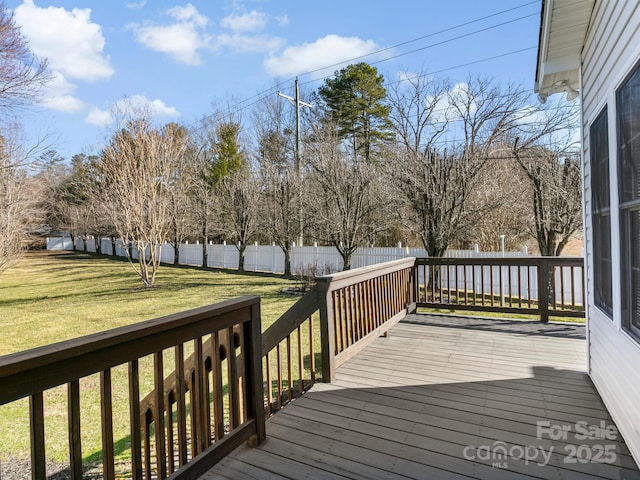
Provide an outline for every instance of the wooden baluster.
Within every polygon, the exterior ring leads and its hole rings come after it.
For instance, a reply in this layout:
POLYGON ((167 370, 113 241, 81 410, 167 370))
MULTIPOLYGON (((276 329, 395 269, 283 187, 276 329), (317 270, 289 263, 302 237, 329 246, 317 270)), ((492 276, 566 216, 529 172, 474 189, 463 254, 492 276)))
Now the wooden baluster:
POLYGON ((178 441, 178 464, 181 466, 187 463, 187 439, 186 426, 187 422, 186 413, 186 395, 184 369, 184 347, 183 343, 179 343, 175 348, 176 396, 176 414, 178 441))
POLYGON ((298 395, 301 396, 304 390, 303 364, 303 358, 302 335, 302 329, 300 324, 297 329, 298 354, 298 366, 299 386, 299 390, 298 395))
POLYGON ((272 396, 271 373, 269 354, 269 351, 265 355, 266 383, 267 405, 267 415, 270 416, 272 415, 272 400, 273 402, 272 396))
POLYGON ((277 390, 278 406, 278 410, 280 410, 283 404, 282 399, 282 368, 281 363, 280 344, 277 344, 276 348, 277 366, 277 390))
POLYGON ((574 268, 572 265, 570 268, 570 275, 571 279, 570 283, 571 297, 571 306, 572 310, 576 311, 575 292, 575 281, 574 277, 575 273, 574 268))
POLYGON ((476 282, 476 272, 475 274, 476 269, 476 265, 471 265, 472 271, 472 296, 473 300, 472 301, 472 305, 477 305, 477 301, 476 282))
POLYGON ((382 299, 381 292, 381 282, 380 278, 374 278, 374 308, 375 322, 374 324, 376 328, 382 324, 382 308, 381 303, 382 299))
POLYGON ((115 478, 113 437, 112 400, 111 369, 100 372, 101 419, 102 431, 102 450, 103 472, 103 477, 107 479, 111 479, 115 478))
POLYGON ((205 411, 204 376, 204 370, 203 349, 202 338, 200 337, 194 339, 194 359, 195 373, 193 386, 195 403, 192 407, 195 412, 195 439, 197 446, 196 450, 198 454, 202 452, 206 449, 207 439, 206 441, 205 411))
POLYGON ((368 323, 369 321, 369 317, 367 305, 367 287, 368 281, 360 283, 359 289, 360 295, 360 310, 361 338, 365 336, 370 330, 368 323))
POLYGON ((485 293, 484 276, 485 278, 484 272, 485 270, 484 265, 480 265, 480 273, 481 281, 480 279, 481 285, 481 305, 484 306, 485 304, 485 293))
POLYGON ((490 289, 490 300, 491 298, 490 305, 494 307, 494 297, 493 278, 493 269, 494 271, 493 265, 489 265, 489 273, 490 277, 489 281, 490 289))
POLYGON ((233 327, 229 327, 228 332, 228 336, 229 346, 227 362, 228 367, 229 389, 229 398, 230 420, 231 428, 232 430, 241 424, 240 415, 240 399, 238 383, 237 359, 233 331, 233 327))
POLYGON ((522 308, 522 284, 521 271, 522 267, 518 265, 517 270, 517 276, 518 306, 520 308, 522 308))
POLYGON ((146 410, 144 417, 145 420, 144 425, 144 433, 145 455, 145 478, 150 479, 152 474, 151 469, 151 424, 153 419, 151 410, 146 410))
POLYGON ((74 380, 68 384, 68 422, 69 444, 70 470, 71 478, 81 480, 83 475, 82 466, 81 432, 80 417, 80 389, 79 380, 74 380))
POLYGON ((168 473, 170 474, 174 472, 175 468, 175 456, 173 428, 173 402, 171 396, 171 392, 167 392, 165 396, 166 414, 166 429, 167 451, 167 455, 168 473))
POLYGON ((360 339, 361 333, 361 310, 359 294, 359 284, 355 284, 351 286, 352 292, 352 321, 353 339, 353 343, 356 343, 360 339))
POLYGON ((529 264, 527 267, 527 279, 528 299, 528 308, 531 308, 532 300, 531 279, 531 267, 529 264))
POLYGON ((314 328, 313 315, 311 315, 308 320, 309 322, 309 341, 310 353, 309 351, 310 359, 309 363, 310 367, 310 376, 312 386, 315 382, 315 363, 314 334, 314 328))
POLYGON ((375 329, 374 323, 375 321, 373 309, 373 279, 369 279, 364 283, 363 288, 363 300, 365 316, 366 333, 368 334, 375 329))
MULTIPOLYGON (((564 269, 561 265, 559 268, 560 278, 560 307, 563 311, 565 309, 564 292, 564 269)), ((554 306, 555 308, 555 303, 554 306)))
POLYGON ((166 463, 166 450, 164 430, 164 383, 163 360, 163 353, 160 351, 154 353, 153 359, 154 367, 154 409, 153 414, 155 425, 155 437, 156 459, 157 475, 161 480, 167 476, 166 463))
POLYGON ((333 299, 332 306, 334 320, 336 324, 334 328, 335 345, 335 349, 339 352, 343 351, 345 347, 345 331, 343 315, 343 290, 337 290, 330 293, 333 299), (338 335, 340 341, 338 342, 338 335))
POLYGON ((191 455, 193 459, 198 453, 197 430, 197 422, 196 409, 194 406, 197 402, 195 389, 194 386, 196 383, 195 370, 191 369, 189 372, 189 399, 190 403, 189 416, 190 422, 191 444, 191 455))
POLYGON ((587 301, 585 295, 585 276, 584 267, 581 267, 581 287, 582 303, 585 310, 586 312, 586 303, 587 301))
POLYGON ((352 344, 356 343, 359 338, 359 311, 358 296, 357 285, 350 285, 351 311, 351 322, 352 344))
POLYGON ((213 378, 213 391, 214 413, 214 438, 216 441, 222 439, 224 436, 224 406, 222 380, 222 361, 221 357, 219 332, 217 331, 212 334, 212 348, 213 356, 212 360, 213 378))
POLYGON ((293 398, 293 387, 292 362, 291 343, 291 339, 290 335, 287 335, 286 340, 287 364, 287 371, 288 393, 288 402, 291 402, 293 398))
MULTIPOLYGON (((246 365, 246 361, 237 362, 238 371, 239 405, 239 410, 238 425, 242 424, 243 422, 247 420, 247 389, 246 380, 247 376, 246 365)), ((247 350, 248 346, 245 340, 244 329, 244 325, 240 324, 235 327, 237 332, 234 338, 239 340, 235 347, 240 349, 241 354, 244 355, 247 350)))
POLYGON ((352 343, 351 339, 350 316, 350 308, 351 300, 349 287, 345 287, 341 289, 344 296, 342 300, 343 300, 341 307, 344 316, 345 338, 345 345, 344 349, 346 350, 352 343))
POLYGON ((141 436, 140 407, 139 372, 139 363, 137 359, 128 363, 129 391, 130 427, 132 475, 132 480, 142 480, 142 441, 141 436))
POLYGON ((44 423, 44 416, 43 393, 39 392, 30 396, 30 427, 31 449, 31 459, 32 479, 36 480, 46 478, 45 442, 44 423))
POLYGON ((508 270, 508 285, 507 292, 509 300, 509 307, 513 307, 512 282, 512 268, 511 266, 507 266, 508 270))
POLYGON ((205 359, 204 376, 203 380, 204 382, 204 405, 205 409, 204 413, 205 419, 205 434, 206 446, 209 447, 212 443, 211 415, 211 398, 210 394, 211 390, 211 385, 209 379, 209 372, 212 371, 212 361, 213 360, 209 359, 209 366, 207 366, 207 359, 205 359))

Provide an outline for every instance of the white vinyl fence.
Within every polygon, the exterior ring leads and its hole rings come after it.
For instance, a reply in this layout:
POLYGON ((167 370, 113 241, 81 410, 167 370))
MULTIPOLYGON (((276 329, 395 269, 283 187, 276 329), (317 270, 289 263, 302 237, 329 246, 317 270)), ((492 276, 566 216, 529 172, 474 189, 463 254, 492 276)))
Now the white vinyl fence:
MULTIPOLYGON (((291 267, 294 274, 326 274, 344 270, 342 258, 334 246, 319 246, 315 244, 312 246, 292 247, 291 256, 291 267)), ((351 267, 356 268, 408 257, 426 257, 427 253, 423 248, 407 247, 399 244, 394 247, 361 247, 354 252, 351 259, 351 267)), ((247 246, 245 252, 245 270, 257 272, 284 273, 284 254, 279 246, 251 244, 247 246)), ((213 268, 238 269, 239 252, 234 244, 211 244, 207 244, 207 266, 213 268)), ((203 245, 199 243, 185 243, 179 246, 179 265, 201 266, 203 262, 203 245)), ((521 256, 527 255, 526 248, 522 251, 501 253, 491 252, 480 252, 476 246, 473 250, 448 250, 446 256, 454 257, 521 256)), ((70 237, 47 238, 47 250, 73 249, 70 237)), ((161 262, 170 264, 174 263, 174 246, 166 242, 158 249, 161 262)), ((113 243, 110 237, 99 238, 101 254, 113 256, 113 243)), ((126 257, 126 251, 122 241, 119 239, 115 241, 116 256, 126 257)), ((87 238, 86 252, 96 252, 96 239, 92 237, 87 238)), ((85 251, 83 237, 78 236, 75 241, 76 250, 85 251)), ((133 249, 132 253, 133 259, 138 258, 137 250, 133 249)))

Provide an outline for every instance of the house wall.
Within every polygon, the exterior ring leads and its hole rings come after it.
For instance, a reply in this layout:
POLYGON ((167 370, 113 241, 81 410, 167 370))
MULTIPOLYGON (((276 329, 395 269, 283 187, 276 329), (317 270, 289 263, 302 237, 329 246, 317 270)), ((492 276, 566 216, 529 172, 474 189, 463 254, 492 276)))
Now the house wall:
POLYGON ((582 109, 584 161, 585 245, 587 271, 589 371, 591 378, 615 421, 636 461, 640 464, 640 367, 640 344, 623 330, 621 325, 620 245, 618 207, 616 113, 615 92, 640 60, 640 3, 635 0, 596 1, 582 56, 582 109), (613 319, 594 306, 593 261, 593 239, 591 217, 591 178, 589 148, 589 128, 606 104, 608 111, 611 206, 613 280, 613 319))

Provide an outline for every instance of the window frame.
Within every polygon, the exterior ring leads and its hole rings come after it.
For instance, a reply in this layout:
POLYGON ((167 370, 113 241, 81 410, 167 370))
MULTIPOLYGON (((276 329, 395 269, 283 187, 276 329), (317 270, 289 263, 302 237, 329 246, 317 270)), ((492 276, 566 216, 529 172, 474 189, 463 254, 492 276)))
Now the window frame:
MULTIPOLYGON (((631 229, 634 216, 640 215, 640 147, 640 62, 638 62, 615 91, 616 100, 617 166, 619 229, 621 301, 621 328, 640 344, 640 313, 634 310, 634 305, 640 309, 640 275, 637 271, 640 267, 640 245, 634 245, 631 229), (639 112, 637 116, 629 115, 630 107, 639 112), (626 88, 635 87, 634 95, 630 96, 626 88), (630 150, 633 146, 634 140, 638 145, 634 152, 630 150), (636 270, 636 283, 634 286, 634 270, 636 270), (632 262, 635 258, 637 264, 634 269, 632 262), (625 142, 626 137, 625 132, 631 133, 625 142)), ((640 223, 640 217, 635 220, 640 223)))
POLYGON ((589 136, 591 184, 591 211, 593 256, 594 286, 594 303, 609 319, 613 321, 613 274, 611 224, 611 193, 609 169, 610 161, 609 149, 608 108, 606 104, 589 126, 589 136))

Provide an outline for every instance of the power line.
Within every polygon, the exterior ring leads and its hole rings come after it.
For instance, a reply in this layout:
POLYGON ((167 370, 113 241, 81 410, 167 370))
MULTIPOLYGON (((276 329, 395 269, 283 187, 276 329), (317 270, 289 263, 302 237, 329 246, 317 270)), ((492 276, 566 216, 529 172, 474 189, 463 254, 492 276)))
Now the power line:
MULTIPOLYGON (((408 40, 392 46, 388 47, 366 54, 302 73, 298 77, 312 74, 324 70, 349 63, 390 50, 454 30, 520 9, 534 4, 538 4, 538 1, 533 1, 488 15, 452 26, 435 32, 408 40)), ((535 13, 506 22, 469 33, 435 44, 426 46, 416 50, 378 61, 378 63, 419 51, 462 38, 494 28, 518 21, 539 14, 535 13)), ((295 79, 295 76, 281 82, 276 85, 243 100, 232 106, 232 109, 238 108, 243 104, 256 98, 270 95, 277 91, 279 87, 295 79)), ((323 80, 334 75, 328 75, 328 76, 318 79, 301 83, 303 85, 314 81, 323 80)), ((252 105, 258 102, 252 102, 252 105)))
POLYGON ((390 50, 422 40, 464 27, 494 17, 534 4, 538 4, 538 1, 533 1, 528 3, 524 4, 492 14, 469 21, 450 27, 425 35, 391 46, 363 55, 339 62, 309 71, 308 71, 299 76, 308 75, 334 67, 366 58, 370 56, 377 55, 386 51, 390 50))

